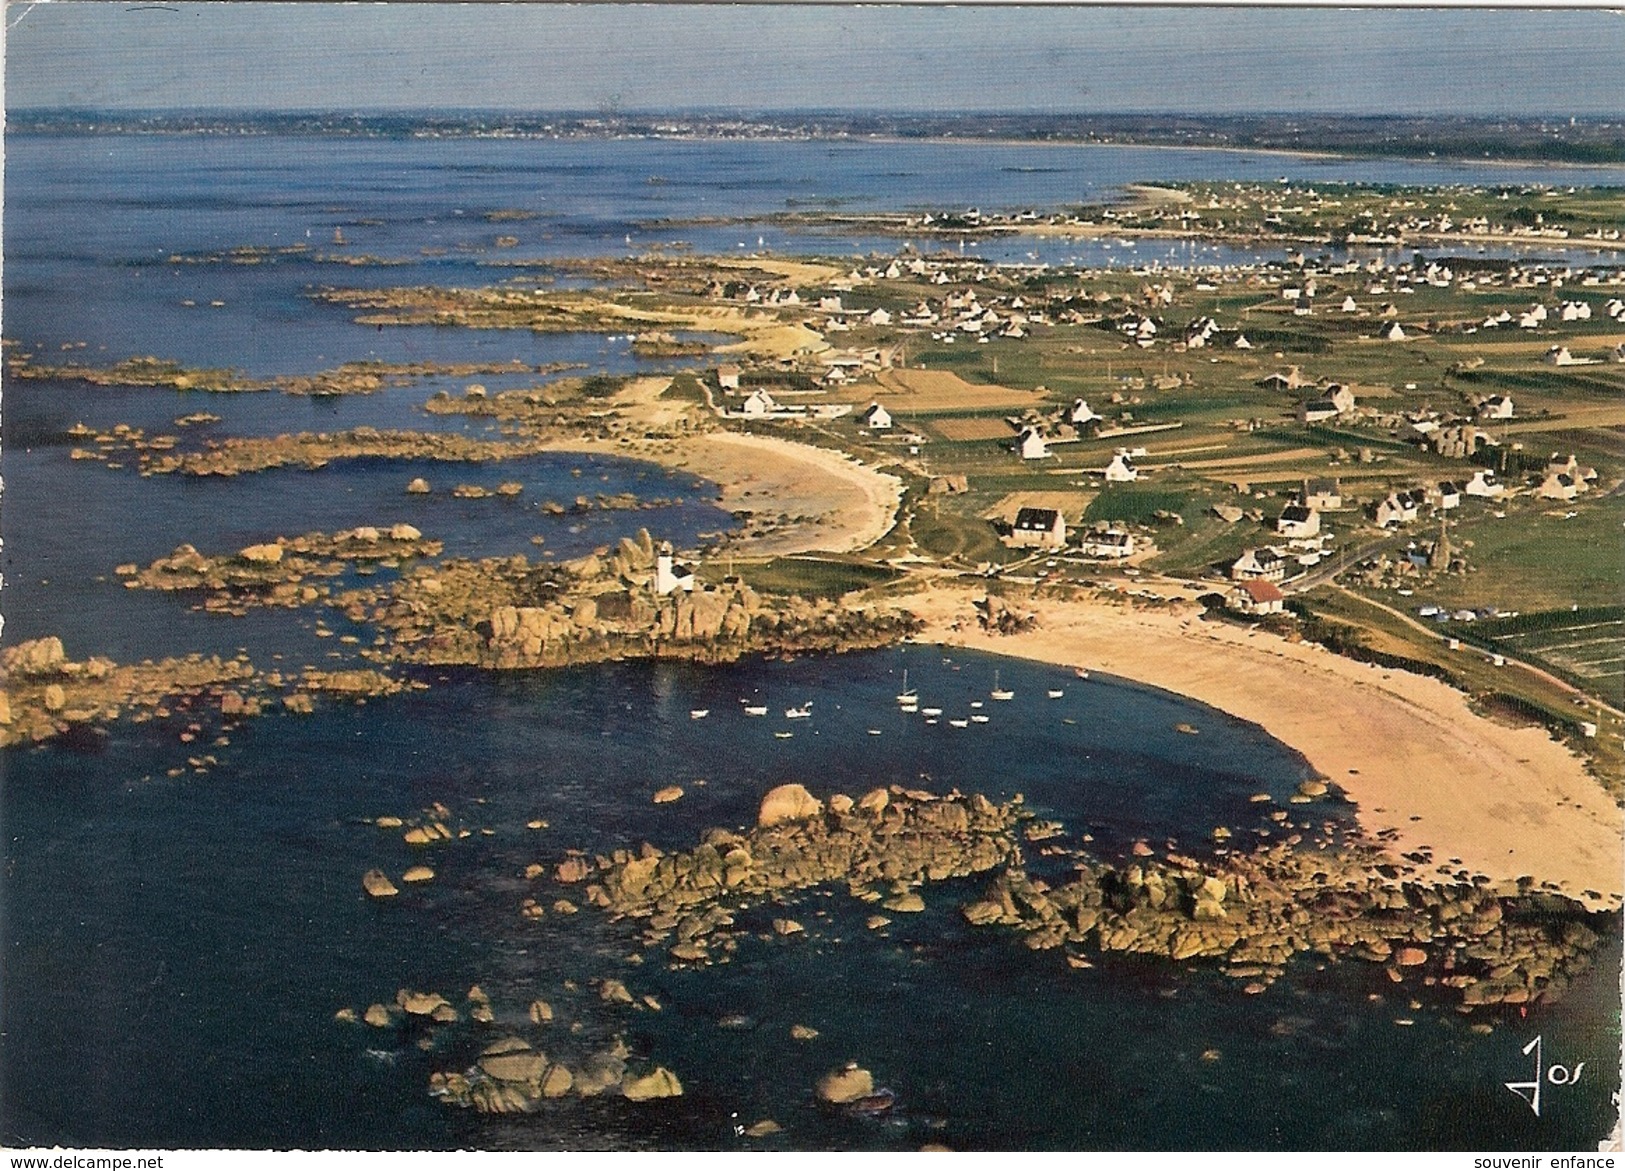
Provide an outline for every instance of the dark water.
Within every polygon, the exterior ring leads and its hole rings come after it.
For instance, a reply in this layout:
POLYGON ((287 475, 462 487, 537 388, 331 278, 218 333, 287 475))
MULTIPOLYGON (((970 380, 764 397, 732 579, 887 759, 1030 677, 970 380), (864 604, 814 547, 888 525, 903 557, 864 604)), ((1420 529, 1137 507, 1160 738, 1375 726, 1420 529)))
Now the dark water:
MULTIPOLYGON (((886 783, 1015 795, 1108 857, 1141 836, 1200 854, 1214 825, 1275 832, 1250 794, 1286 795, 1306 772, 1303 760, 1254 728, 1163 693, 1029 665, 911 649, 710 669, 641 664, 498 676, 426 671, 429 691, 233 727, 210 772, 166 775, 199 748, 179 740, 200 711, 5 754, 0 800, 5 870, 0 922, 0 1142, 108 1145, 734 1149, 734 1125, 773 1117, 786 1131, 753 1147, 909 1150, 929 1141, 985 1149, 1586 1147, 1608 1128, 1619 1038, 1617 950, 1564 1001, 1476 1036, 1454 1012, 1419 1009, 1367 966, 1298 964, 1262 997, 1200 968, 1115 960, 1084 971, 963 923, 956 910, 981 880, 927 887, 927 911, 868 931, 869 906, 824 889, 739 913, 751 935, 731 963, 699 972, 668 972, 631 929, 592 912, 524 921, 525 865, 557 862, 566 848, 689 847, 704 826, 749 824, 763 791, 788 779, 853 794, 886 783), (541 995, 560 1012, 540 1046, 568 1058, 623 1034, 636 1056, 676 1069, 687 1091, 677 1102, 563 1101, 521 1120, 483 1120, 428 1098, 428 1073, 467 1066, 484 1040, 467 1024, 438 1031, 428 1052, 411 1035, 333 1021, 410 985, 460 998, 476 981, 493 996, 502 1027, 528 1031, 524 1006, 541 995), (820 1073, 857 1058, 900 1095, 893 1118, 861 1121, 821 1112, 810 1093, 820 1073), (1550 1090, 1539 1119, 1501 1083, 1527 1076, 1521 1047, 1539 1033, 1551 1061, 1589 1063, 1578 1086, 1550 1090), (472 836, 416 852, 363 818, 412 814, 440 800, 472 836), (387 904, 366 900, 358 879, 374 865, 395 874, 422 858, 438 876, 387 904), (660 1012, 602 1006, 586 982, 610 975, 660 1002, 660 1012), (994 669, 1018 697, 964 730, 945 722, 987 695, 994 669), (892 700, 904 668, 943 723, 904 717, 892 700), (788 941, 767 930, 784 913, 809 929, 788 941), (687 795, 655 807, 652 792, 675 782, 687 795), (811 701, 812 719, 786 723, 783 709, 811 701), (746 698, 770 706, 766 719, 742 715, 746 698)), ((307 373, 352 359, 582 361, 592 369, 643 370, 622 339, 429 329, 366 330, 307 296, 317 283, 494 280, 511 274, 493 262, 614 252, 671 238, 647 223, 706 214, 759 216, 797 206, 1020 206, 1092 199, 1131 179, 1276 176, 1430 182, 1502 181, 1505 170, 1402 163, 1337 164, 1201 152, 909 145, 403 142, 26 138, 7 142, 4 332, 40 353, 99 364, 142 353, 263 374, 307 373), (351 250, 412 261, 403 267, 169 265, 244 244, 325 246, 340 226, 351 250), (538 218, 493 224, 483 213, 516 206, 538 218)), ((444 379, 333 402, 35 382, 5 387, 5 641, 59 633, 74 657, 248 651, 260 667, 318 665, 353 653, 316 636, 312 614, 202 615, 177 598, 122 589, 112 570, 190 542, 211 553, 294 532, 409 521, 452 554, 580 553, 644 526, 684 546, 729 523, 704 481, 625 461, 551 455, 484 468, 374 460, 216 481, 152 476, 71 460, 63 432, 76 421, 174 432, 176 416, 212 410, 211 437, 373 426, 485 431, 484 424, 420 412, 444 379), (542 501, 625 492, 674 502, 649 511, 545 515, 542 501), (521 480, 519 500, 454 500, 451 485, 521 480), (418 474, 437 488, 427 499, 403 494, 418 474)), ((898 241, 769 233, 765 245, 787 251, 869 251, 898 241)), ((700 248, 755 248, 755 230, 682 230, 700 248)), ((1347 823, 1344 806, 1312 808, 1314 833, 1347 823)), ((477 376, 493 390, 535 379, 477 376)), ((1190 250, 1185 264, 1230 257, 1190 250)))

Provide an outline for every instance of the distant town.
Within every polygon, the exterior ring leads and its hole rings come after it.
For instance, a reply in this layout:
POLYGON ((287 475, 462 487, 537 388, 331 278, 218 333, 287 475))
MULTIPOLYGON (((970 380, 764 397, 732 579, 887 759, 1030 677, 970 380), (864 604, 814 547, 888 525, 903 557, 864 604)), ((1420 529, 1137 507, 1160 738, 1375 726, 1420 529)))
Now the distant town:
POLYGON ((138 133, 303 134, 367 137, 610 138, 829 140, 879 138, 1171 146, 1322 153, 1364 157, 1401 157, 1587 163, 1625 162, 1625 118, 1584 118, 1555 113, 1544 117, 1479 117, 1324 115, 1012 114, 976 113, 924 115, 829 111, 648 113, 609 108, 592 111, 534 113, 482 110, 386 113, 137 111, 120 112, 61 109, 8 110, 8 133, 138 133))

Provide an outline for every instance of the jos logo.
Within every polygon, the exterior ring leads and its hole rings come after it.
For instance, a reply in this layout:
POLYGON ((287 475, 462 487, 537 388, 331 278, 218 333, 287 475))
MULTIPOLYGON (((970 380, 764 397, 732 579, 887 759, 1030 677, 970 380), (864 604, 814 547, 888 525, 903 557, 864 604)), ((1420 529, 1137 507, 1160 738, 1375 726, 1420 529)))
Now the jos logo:
POLYGON ((1571 1069, 1563 1064, 1544 1065, 1542 1049, 1542 1036, 1538 1036, 1521 1050, 1525 1056, 1534 1055, 1532 1080, 1504 1083, 1505 1087, 1527 1102, 1536 1116, 1540 1116, 1542 1091, 1545 1085, 1562 1086, 1578 1084, 1586 1063, 1582 1062, 1571 1069))

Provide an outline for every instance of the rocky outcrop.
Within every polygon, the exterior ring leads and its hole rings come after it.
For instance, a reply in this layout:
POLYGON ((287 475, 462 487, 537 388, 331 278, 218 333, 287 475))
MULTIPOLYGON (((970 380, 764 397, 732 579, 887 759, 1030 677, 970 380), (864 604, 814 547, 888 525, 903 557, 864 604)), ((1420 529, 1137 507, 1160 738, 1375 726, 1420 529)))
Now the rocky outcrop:
POLYGON ((205 610, 241 615, 254 606, 298 607, 329 599, 327 580, 360 566, 397 567, 408 560, 439 556, 442 542, 427 539, 410 524, 397 524, 386 529, 364 526, 332 534, 314 532, 249 546, 234 554, 206 556, 189 544, 180 545, 167 557, 159 558, 144 569, 123 565, 118 571, 126 587, 169 591, 203 591, 205 610))
POLYGON ((768 827, 794 821, 805 821, 822 816, 824 806, 802 784, 788 783, 772 789, 763 797, 758 814, 758 827, 768 827))
MULTIPOLYGON (((751 901, 827 883, 841 883, 856 891, 883 885, 906 911, 918 900, 911 886, 985 872, 1019 859, 1016 827, 1025 814, 1016 804, 997 805, 978 795, 938 795, 895 787, 881 801, 873 793, 860 802, 819 801, 800 785, 786 785, 764 796, 760 824, 746 834, 719 828, 707 830, 700 845, 685 853, 668 854, 647 843, 637 854, 623 849, 589 861, 580 856, 567 860, 573 876, 581 875, 589 902, 615 914, 647 920, 646 943, 665 946, 670 959, 703 965, 734 946, 731 910, 751 901)), ((781 917, 780 935, 794 935, 800 924, 781 917)))
POLYGON ((1030 949, 1065 948, 1156 955, 1178 961, 1209 960, 1261 991, 1292 957, 1306 953, 1383 964, 1395 982, 1410 981, 1471 1004, 1544 1002, 1559 997, 1574 974, 1588 966, 1601 923, 1577 903, 1552 895, 1498 893, 1472 881, 1429 883, 1403 873, 1378 848, 1358 843, 1333 850, 1300 850, 1284 844, 1199 864, 1190 858, 1147 859, 1116 867, 1085 858, 1076 864, 1077 879, 1054 888, 1018 870, 1002 873, 983 898, 962 909, 969 923, 1013 927, 1030 949))
POLYGON ((144 451, 139 454, 142 471, 152 474, 178 473, 195 476, 232 476, 289 466, 317 470, 339 460, 366 459, 416 460, 480 464, 535 455, 547 449, 546 440, 533 438, 505 441, 479 439, 456 433, 362 428, 333 433, 303 433, 270 437, 234 437, 214 442, 202 451, 144 451))
POLYGON ((69 661, 59 638, 50 637, 17 644, 0 653, 0 685, 4 686, 5 719, 0 720, 0 747, 46 740, 80 726, 110 722, 129 712, 136 721, 167 713, 166 703, 189 701, 207 694, 238 694, 241 715, 257 709, 258 699, 244 700, 239 692, 263 683, 247 659, 225 660, 197 655, 127 666, 97 656, 83 661, 69 661))
POLYGON ((844 1105, 872 1095, 875 1088, 871 1072, 862 1068, 855 1062, 849 1062, 842 1068, 830 1071, 820 1078, 815 1088, 817 1099, 827 1104, 844 1105))
POLYGON ((624 1079, 621 1086, 622 1095, 631 1101, 640 1102, 662 1098, 677 1097, 683 1095, 683 1088, 677 1076, 665 1068, 658 1067, 645 1074, 624 1079))
POLYGON ((520 669, 652 657, 728 663, 750 653, 857 649, 892 644, 919 628, 914 617, 887 604, 856 608, 825 599, 760 595, 738 581, 660 596, 652 588, 654 552, 647 532, 609 551, 559 564, 531 562, 522 557, 448 561, 408 571, 388 590, 354 598, 354 609, 381 625, 390 641, 389 656, 414 663, 520 669))
POLYGON ((362 880, 364 891, 373 898, 385 898, 399 895, 399 890, 382 870, 373 869, 366 872, 362 880))

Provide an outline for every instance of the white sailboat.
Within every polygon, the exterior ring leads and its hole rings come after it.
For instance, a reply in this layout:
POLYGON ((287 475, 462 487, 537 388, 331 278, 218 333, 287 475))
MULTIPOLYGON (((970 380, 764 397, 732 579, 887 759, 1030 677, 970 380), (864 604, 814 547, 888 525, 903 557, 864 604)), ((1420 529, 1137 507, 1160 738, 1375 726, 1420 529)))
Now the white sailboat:
POLYGON ((811 714, 811 701, 808 701, 801 706, 790 708, 785 711, 785 718, 790 719, 801 719, 810 718, 811 714))
POLYGON ((908 684, 908 672, 906 668, 903 674, 903 689, 896 697, 899 703, 904 705, 917 703, 917 689, 910 688, 908 684))
POLYGON ((1000 688, 999 673, 996 669, 993 689, 990 692, 990 698, 999 701, 1007 701, 1013 699, 1014 695, 1013 690, 1000 688))
POLYGON ((706 718, 710 713, 709 709, 691 709, 689 713, 692 719, 696 720, 706 718))

